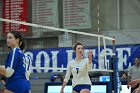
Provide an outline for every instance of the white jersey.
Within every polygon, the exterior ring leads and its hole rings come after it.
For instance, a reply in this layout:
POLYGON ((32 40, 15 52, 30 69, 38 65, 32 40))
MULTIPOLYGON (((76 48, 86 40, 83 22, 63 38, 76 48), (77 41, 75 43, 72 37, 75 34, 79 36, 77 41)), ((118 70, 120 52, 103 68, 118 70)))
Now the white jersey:
POLYGON ((68 81, 70 78, 71 72, 73 76, 72 81, 72 86, 75 86, 79 84, 92 84, 88 74, 88 71, 92 69, 92 62, 90 65, 89 62, 88 58, 83 58, 80 62, 76 62, 75 58, 74 60, 73 58, 72 60, 68 62, 66 75, 64 81, 67 82, 68 82, 68 81))
POLYGON ((25 62, 26 74, 26 79, 29 80, 30 72, 30 65, 32 61, 30 56, 26 55, 25 56, 25 62))

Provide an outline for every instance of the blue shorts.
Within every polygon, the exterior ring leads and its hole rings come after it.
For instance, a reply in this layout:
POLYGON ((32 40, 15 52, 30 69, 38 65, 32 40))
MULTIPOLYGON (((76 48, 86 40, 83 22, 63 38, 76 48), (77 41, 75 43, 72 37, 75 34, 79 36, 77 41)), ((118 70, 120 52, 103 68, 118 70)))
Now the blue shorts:
POLYGON ((27 80, 28 85, 30 90, 31 90, 30 82, 31 81, 27 80))
POLYGON ((6 89, 7 89, 15 93, 29 93, 29 86, 26 79, 17 79, 17 80, 10 82, 8 82, 8 86, 6 83, 6 89))
POLYGON ((73 91, 75 91, 79 93, 81 93, 79 92, 83 89, 87 89, 91 90, 91 85, 85 84, 81 84, 83 85, 75 85, 77 86, 73 87, 73 91))

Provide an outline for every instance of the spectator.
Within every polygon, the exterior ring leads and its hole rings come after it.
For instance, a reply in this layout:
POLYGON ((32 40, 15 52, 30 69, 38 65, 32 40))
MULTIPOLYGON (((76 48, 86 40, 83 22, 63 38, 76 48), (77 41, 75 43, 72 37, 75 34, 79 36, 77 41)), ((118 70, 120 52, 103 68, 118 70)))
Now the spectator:
POLYGON ((128 78, 126 73, 123 73, 121 77, 121 81, 127 81, 127 77, 128 78))
MULTIPOLYGON (((140 58, 139 57, 135 57, 134 62, 135 64, 129 69, 128 74, 128 84, 133 80, 140 78, 140 58)), ((131 93, 133 93, 134 90, 139 87, 139 82, 136 86, 131 88, 131 93)))

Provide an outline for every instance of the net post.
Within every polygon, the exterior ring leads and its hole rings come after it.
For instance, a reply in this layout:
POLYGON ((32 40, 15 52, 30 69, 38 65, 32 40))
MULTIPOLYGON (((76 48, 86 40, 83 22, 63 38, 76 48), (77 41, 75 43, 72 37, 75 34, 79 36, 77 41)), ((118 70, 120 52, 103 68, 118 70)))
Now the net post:
POLYGON ((104 50, 104 59, 106 70, 108 68, 106 55, 106 45, 105 38, 103 38, 103 42, 104 50))
POLYGON ((101 59, 100 54, 100 37, 98 37, 98 59, 99 69, 103 68, 102 67, 102 64, 100 62, 100 57, 101 59))
POLYGON ((115 40, 115 36, 113 36, 114 39, 112 41, 112 45, 113 49, 112 47, 113 53, 115 53, 116 49, 115 50, 115 45, 116 41, 115 40))

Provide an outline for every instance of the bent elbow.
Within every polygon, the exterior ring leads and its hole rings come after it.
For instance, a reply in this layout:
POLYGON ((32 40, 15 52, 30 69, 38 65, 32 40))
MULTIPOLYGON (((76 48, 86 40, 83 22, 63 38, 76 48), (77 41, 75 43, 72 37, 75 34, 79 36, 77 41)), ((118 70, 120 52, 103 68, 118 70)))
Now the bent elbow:
POLYGON ((6 77, 8 78, 12 76, 14 72, 14 69, 13 69, 9 67, 7 68, 6 69, 6 77))

